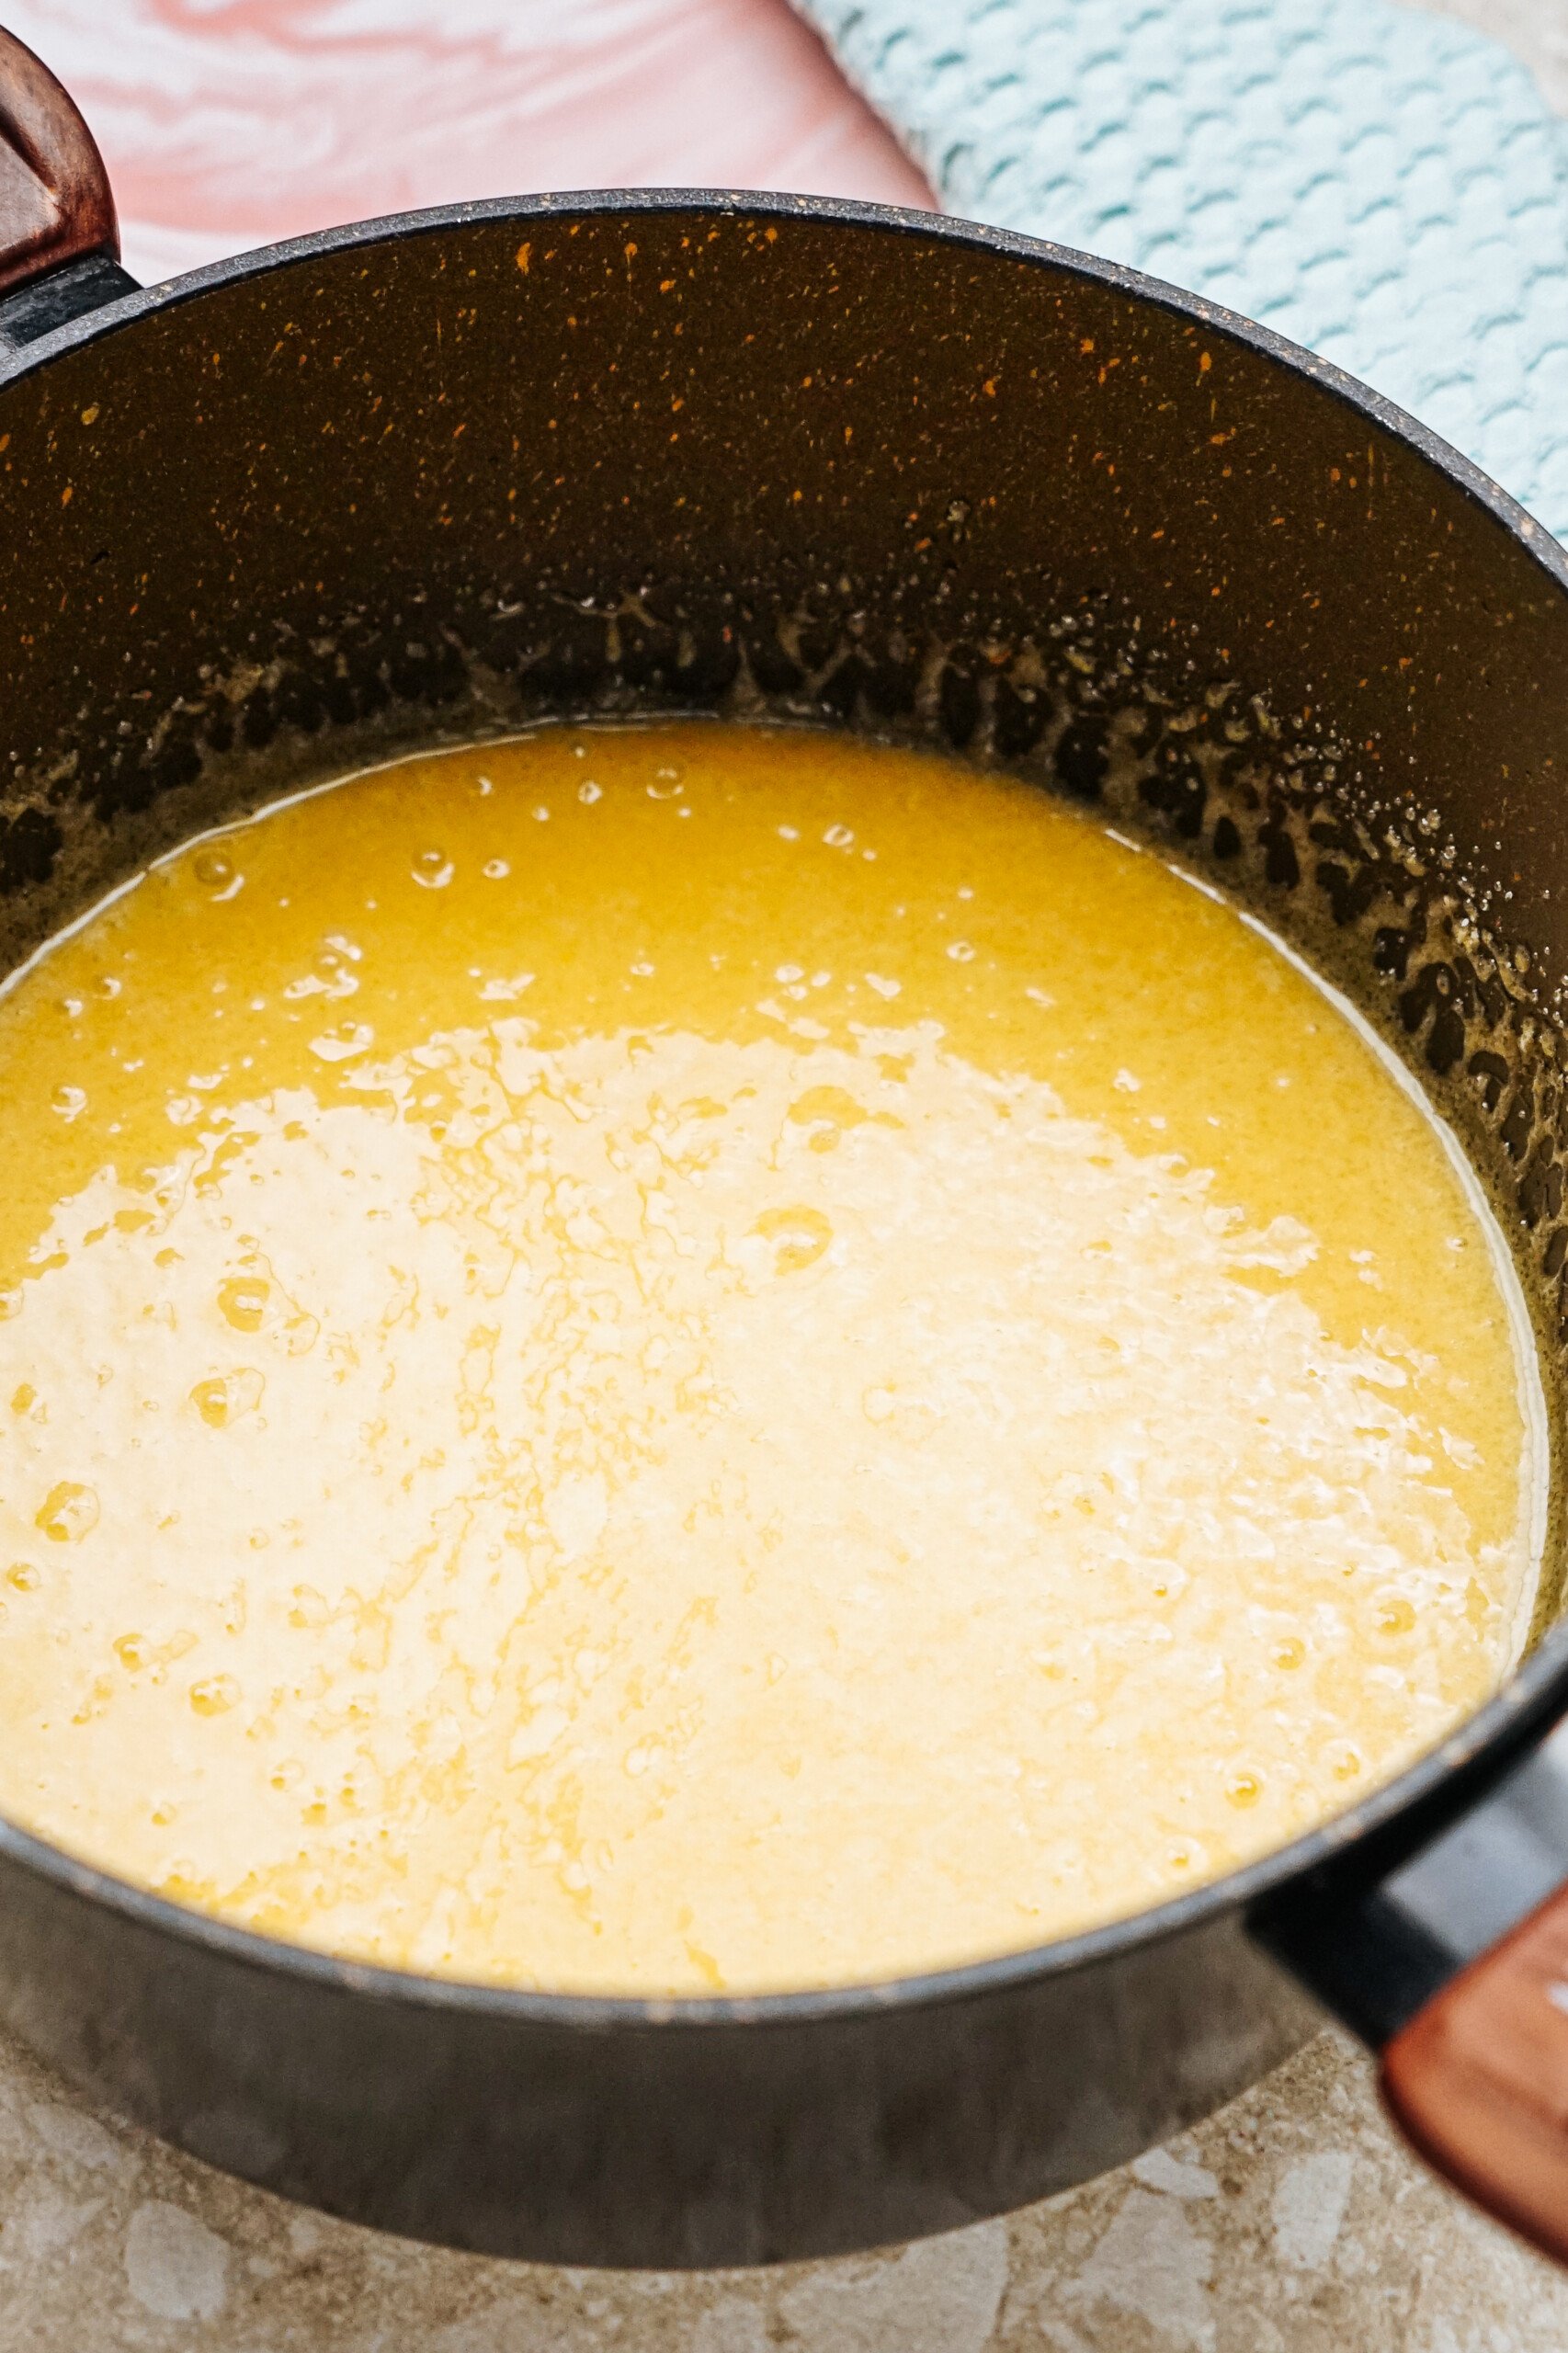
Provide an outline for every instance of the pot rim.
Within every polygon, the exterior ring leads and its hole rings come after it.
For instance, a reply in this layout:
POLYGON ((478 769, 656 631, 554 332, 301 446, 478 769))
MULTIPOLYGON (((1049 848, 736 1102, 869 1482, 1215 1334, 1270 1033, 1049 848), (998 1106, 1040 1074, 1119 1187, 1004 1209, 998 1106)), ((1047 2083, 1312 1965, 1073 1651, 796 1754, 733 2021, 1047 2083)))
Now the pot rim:
MULTIPOLYGON (((1256 1903, 1447 1795, 1452 1812, 1457 1780, 1487 1785, 1568 1709, 1568 1620, 1550 1628, 1494 1695, 1430 1751, 1350 1808, 1242 1868, 1169 1900, 1051 1943, 893 1979, 758 1995, 647 1996, 539 1992, 361 1962, 241 1927, 173 1902, 74 1858, 0 1816, 0 1860, 229 1962, 394 2006, 459 2012, 563 2031, 805 2025, 971 1999, 1073 1972, 1194 1929, 1256 1903)), ((113 299, 51 330, 0 363, 0 395, 69 353, 128 329, 144 317, 320 257, 493 222, 703 213, 738 220, 827 222, 891 237, 916 236, 1085 279, 1188 321, 1311 382, 1412 450, 1464 496, 1483 507, 1567 597, 1568 552, 1523 506, 1438 434, 1346 370, 1246 316, 1130 267, 1047 241, 939 213, 832 198, 729 189, 670 188, 576 191, 493 199, 382 215, 260 246, 113 299)))

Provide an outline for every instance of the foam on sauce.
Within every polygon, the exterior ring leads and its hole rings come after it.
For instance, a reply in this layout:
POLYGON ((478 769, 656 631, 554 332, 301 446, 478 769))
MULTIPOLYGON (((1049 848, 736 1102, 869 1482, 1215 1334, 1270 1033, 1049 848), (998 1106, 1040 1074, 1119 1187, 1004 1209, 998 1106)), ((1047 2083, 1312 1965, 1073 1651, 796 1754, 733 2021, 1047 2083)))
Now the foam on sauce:
POLYGON ((1029 789, 835 739, 699 726, 571 732, 405 762, 300 800, 166 859, 34 962, 0 1006, 0 1090, 12 1142, 0 1233, 0 1807, 71 1851, 233 1921, 380 1962, 551 1989, 704 1992, 866 1980, 1017 1948, 1151 1904, 1275 1845, 1358 1797, 1482 1701, 1517 1652, 1530 1608, 1544 1469, 1539 1385, 1503 1245, 1436 1121, 1349 1014, 1229 906, 1029 789))

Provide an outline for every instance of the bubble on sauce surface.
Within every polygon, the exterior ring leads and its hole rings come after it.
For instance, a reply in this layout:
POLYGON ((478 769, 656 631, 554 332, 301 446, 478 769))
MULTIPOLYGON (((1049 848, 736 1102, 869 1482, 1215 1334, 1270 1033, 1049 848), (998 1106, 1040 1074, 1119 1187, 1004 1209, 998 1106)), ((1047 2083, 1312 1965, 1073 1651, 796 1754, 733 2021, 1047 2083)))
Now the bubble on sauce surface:
POLYGON ((63 1544, 80 1541, 98 1524, 99 1498, 91 1487, 74 1481, 60 1481, 50 1490, 36 1515, 35 1524, 51 1542, 63 1544))
POLYGON ((240 1686, 234 1677, 225 1673, 195 1681, 188 1688, 188 1699, 191 1710, 199 1716, 213 1717, 225 1714, 238 1703, 242 1696, 240 1686))
POLYGON ((259 1407, 266 1388, 263 1375, 253 1368, 242 1368, 222 1376, 210 1377, 195 1384, 188 1394, 202 1422, 211 1428, 222 1428, 259 1407))
POLYGON ((218 1304, 224 1318, 235 1330, 252 1334, 260 1329, 271 1288, 263 1279, 253 1276, 233 1277, 222 1283, 218 1292, 218 1304))
POLYGON ((833 1239, 833 1223, 822 1211, 811 1207, 795 1206, 767 1210, 758 1216, 750 1231, 774 1245, 774 1263, 777 1272, 783 1275, 802 1271, 821 1259, 833 1239))

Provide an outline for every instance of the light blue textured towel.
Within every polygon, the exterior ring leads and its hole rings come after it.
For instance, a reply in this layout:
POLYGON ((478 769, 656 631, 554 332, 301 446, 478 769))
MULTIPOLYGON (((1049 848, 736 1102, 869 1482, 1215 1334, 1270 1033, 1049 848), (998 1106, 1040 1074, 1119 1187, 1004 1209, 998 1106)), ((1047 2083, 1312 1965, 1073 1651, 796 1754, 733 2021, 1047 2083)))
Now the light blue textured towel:
POLYGON ((1385 0, 796 0, 954 211, 1128 263, 1245 313, 1345 366, 1455 442, 1560 537, 1568 539, 1568 126, 1551 113, 1526 69, 1486 37, 1385 0))

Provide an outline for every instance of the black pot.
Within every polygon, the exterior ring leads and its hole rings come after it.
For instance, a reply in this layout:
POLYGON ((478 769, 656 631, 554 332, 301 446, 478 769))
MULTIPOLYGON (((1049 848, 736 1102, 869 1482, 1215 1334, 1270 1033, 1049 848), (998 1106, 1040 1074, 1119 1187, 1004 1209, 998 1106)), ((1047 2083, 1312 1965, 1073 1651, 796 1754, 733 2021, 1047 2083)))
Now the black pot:
MULTIPOLYGON (((75 114, 15 43, 0 51, 8 141, 33 177, 32 213, 0 214, 0 489, 6 548, 0 635, 0 955, 11 964, 159 847, 280 790, 413 744, 508 731, 540 716, 645 709, 769 714, 940 745, 1106 805, 1254 902, 1367 1004, 1459 1123, 1515 1237, 1552 1388, 1564 1353, 1568 1087, 1552 985, 1568 933, 1568 561, 1526 516, 1436 438, 1338 372, 1245 322, 1116 267, 974 226, 827 201, 670 191, 465 205, 333 232, 141 290, 117 266, 102 173, 75 114)), ((1542 1739, 1568 1703, 1554 1548, 1540 1639, 1499 1698, 1428 1758, 1328 1827, 1217 1885, 1069 1942, 917 1981, 790 1997, 653 2002, 517 1995, 356 1967, 196 1917, 0 1824, 0 2015, 78 2087, 246 2178, 365 2223, 491 2252, 585 2264, 720 2265, 821 2254, 942 2229, 1034 2200, 1123 2160, 1225 2101, 1301 2040, 1314 2018, 1280 1960, 1378 2047, 1401 2113, 1449 2169, 1543 2244, 1568 2247, 1568 2019, 1545 1991, 1568 1947, 1564 1903, 1461 1975, 1568 1870, 1568 1794, 1542 1739)))

